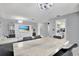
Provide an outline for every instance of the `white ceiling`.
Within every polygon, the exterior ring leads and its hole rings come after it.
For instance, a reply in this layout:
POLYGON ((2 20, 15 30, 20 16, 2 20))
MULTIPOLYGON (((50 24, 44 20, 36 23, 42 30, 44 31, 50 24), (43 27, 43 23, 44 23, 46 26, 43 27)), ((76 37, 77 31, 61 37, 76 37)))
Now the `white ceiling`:
POLYGON ((21 16, 33 19, 33 21, 38 22, 45 22, 52 18, 56 17, 58 15, 64 15, 75 12, 79 11, 79 4, 75 3, 54 3, 52 7, 50 9, 46 10, 42 10, 40 9, 38 4, 36 3, 0 3, 0 17, 2 17, 8 19, 12 16, 21 16))

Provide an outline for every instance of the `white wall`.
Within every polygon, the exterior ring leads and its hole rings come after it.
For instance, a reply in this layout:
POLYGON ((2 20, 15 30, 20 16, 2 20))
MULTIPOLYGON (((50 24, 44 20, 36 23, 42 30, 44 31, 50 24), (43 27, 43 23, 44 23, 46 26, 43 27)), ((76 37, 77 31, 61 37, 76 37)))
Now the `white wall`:
POLYGON ((18 29, 20 25, 24 25, 22 24, 16 23, 15 26, 15 34, 17 38, 21 38, 25 37, 32 36, 33 30, 34 28, 36 32, 36 36, 38 33, 38 29, 37 25, 38 27, 37 23, 30 22, 26 22, 25 25, 31 26, 30 27, 29 31, 22 31, 18 29))
POLYGON ((1 19, 0 28, 0 35, 4 35, 7 36, 9 34, 8 29, 8 21, 7 21, 3 19, 1 19))
POLYGON ((49 26, 50 30, 49 31, 49 36, 52 37, 55 35, 55 26, 56 28, 55 24, 55 20, 53 20, 51 19, 49 26))
MULTIPOLYGON (((66 37, 68 41, 69 39, 70 43, 78 42, 79 45, 79 12, 77 12, 72 14, 66 15, 52 19, 51 22, 53 25, 54 24, 56 23, 53 23, 52 22, 54 20, 62 19, 66 19, 66 31, 67 29, 66 37)), ((52 30, 53 27, 54 26, 50 27, 52 30)), ((50 35, 52 34, 54 33, 50 33, 50 35)))
POLYGON ((28 31, 24 30, 20 30, 19 27, 23 24, 15 24, 15 34, 16 38, 20 38, 32 36, 32 32, 31 25, 27 25, 29 26, 29 30, 28 31))
POLYGON ((48 31, 48 23, 42 23, 40 29, 40 35, 45 37, 49 36, 48 31))
MULTIPOLYGON (((3 35, 8 36, 10 34, 9 27, 10 23, 11 25, 16 24, 16 21, 13 19, 14 20, 10 19, 11 20, 7 19, 0 19, 0 36, 3 35)), ((27 22, 28 25, 32 25, 34 29, 35 27, 36 31, 36 34, 38 34, 38 31, 37 26, 39 26, 35 23, 29 22, 27 22)))

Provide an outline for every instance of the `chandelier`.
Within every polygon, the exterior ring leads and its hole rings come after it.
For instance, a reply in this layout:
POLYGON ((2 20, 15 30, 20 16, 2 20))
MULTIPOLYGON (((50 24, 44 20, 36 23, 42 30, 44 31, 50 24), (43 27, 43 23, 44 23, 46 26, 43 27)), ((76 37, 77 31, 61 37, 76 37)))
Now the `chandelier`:
POLYGON ((52 7, 53 3, 40 3, 39 5, 40 9, 45 10, 43 9, 48 9, 52 7))

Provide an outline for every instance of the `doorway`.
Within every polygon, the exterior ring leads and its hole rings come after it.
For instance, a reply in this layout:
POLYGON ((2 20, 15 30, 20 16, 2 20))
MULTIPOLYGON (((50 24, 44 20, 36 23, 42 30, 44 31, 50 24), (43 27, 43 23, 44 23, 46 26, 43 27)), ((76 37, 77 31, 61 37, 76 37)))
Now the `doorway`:
POLYGON ((66 19, 59 19, 61 20, 56 20, 56 25, 55 30, 56 28, 55 32, 55 35, 58 36, 60 36, 66 39, 66 19))

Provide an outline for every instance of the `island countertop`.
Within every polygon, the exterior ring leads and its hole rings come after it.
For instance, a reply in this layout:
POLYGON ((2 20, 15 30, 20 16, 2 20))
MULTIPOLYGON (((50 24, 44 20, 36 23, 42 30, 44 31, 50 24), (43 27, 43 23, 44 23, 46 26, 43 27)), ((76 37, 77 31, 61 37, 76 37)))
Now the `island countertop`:
POLYGON ((35 40, 27 41, 16 43, 13 44, 14 51, 14 55, 17 56, 49 56, 54 55, 58 50, 59 52, 59 48, 60 49, 65 45, 63 44, 67 41, 63 39, 58 39, 46 37, 38 39, 35 40))

